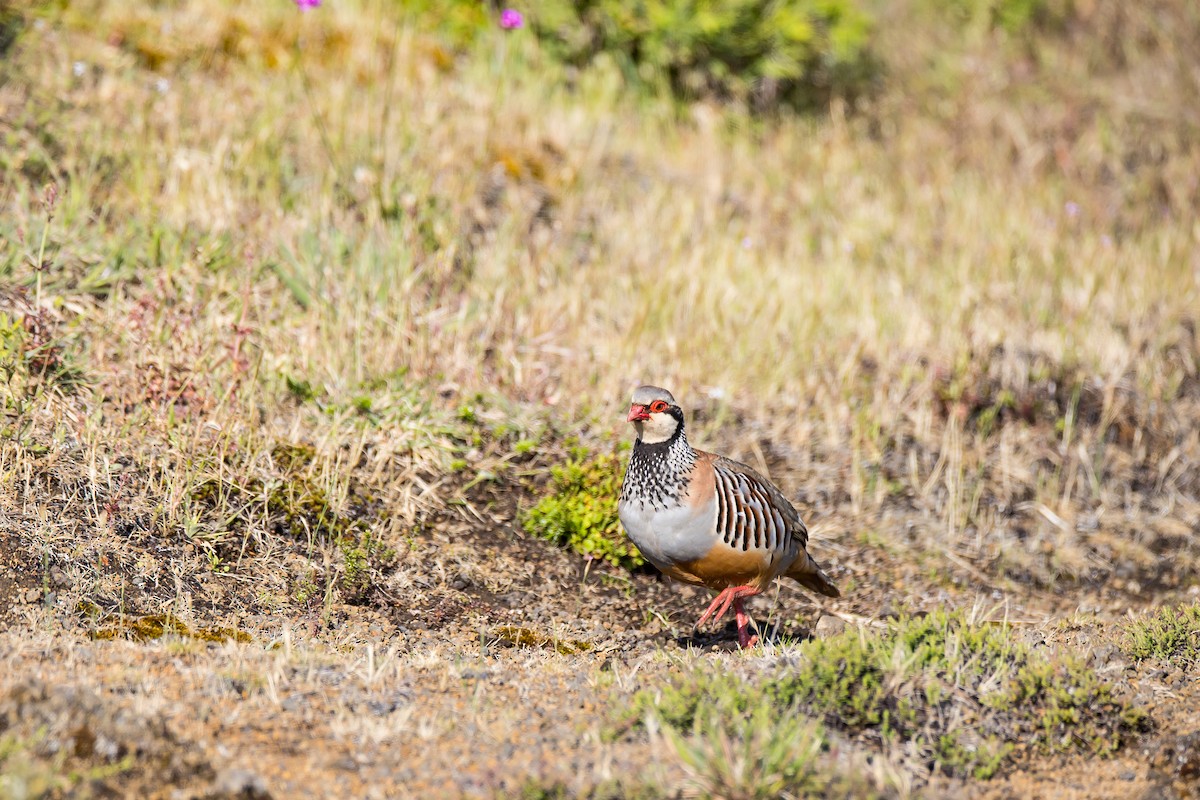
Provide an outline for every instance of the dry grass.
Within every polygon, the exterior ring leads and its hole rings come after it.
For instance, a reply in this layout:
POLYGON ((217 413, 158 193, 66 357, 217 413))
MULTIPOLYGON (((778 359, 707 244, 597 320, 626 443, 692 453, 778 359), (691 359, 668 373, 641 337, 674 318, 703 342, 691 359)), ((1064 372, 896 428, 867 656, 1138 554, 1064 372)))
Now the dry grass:
MULTIPOLYGON (((12 625, 106 662, 135 658, 138 646, 74 641, 114 619, 171 612, 188 624, 246 627, 260 644, 278 638, 282 618, 342 667, 370 641, 392 683, 445 670, 507 623, 594 644, 605 653, 664 647, 685 634, 695 594, 577 562, 514 533, 512 524, 572 436, 608 448, 628 389, 642 380, 670 386, 694 412, 694 439, 769 472, 801 505, 848 599, 840 612, 870 616, 990 599, 1034 618, 1084 607, 1108 613, 1179 597, 1194 587, 1200 507, 1200 244, 1192 213, 1200 198, 1194 8, 1180 0, 1123 10, 1084 3, 1049 30, 1009 35, 977 25, 950 31, 918 0, 878 10, 890 72, 876 97, 816 118, 763 119, 708 105, 681 107, 625 92, 615 72, 562 73, 524 34, 484 36, 474 51, 453 54, 415 18, 396 21, 383 1, 332 3, 303 16, 289 5, 175 2, 144 7, 91 0, 65 7, 19 2, 24 29, 0 66, 0 398, 0 523, 5 531, 0 596, 45 608, 27 620, 11 608, 12 625), (426 627, 449 642, 405 651, 426 627)), ((328 720, 330 742, 435 742, 452 737, 415 710, 375 720, 346 705, 328 720)), ((625 698, 667 669, 640 650, 633 666, 597 661, 579 674, 625 698)), ((786 589, 764 617, 776 637, 807 634, 814 610, 786 589)), ((540 652, 487 669, 532 678, 579 664, 540 652)), ((533 757, 524 774, 584 792, 623 770, 564 777, 533 757)), ((591 733, 571 741, 580 762, 626 764, 637 745, 609 754, 591 733)), ((278 684, 270 651, 241 666, 234 647, 204 657, 278 684)), ((906 795, 926 779, 878 760, 875 787, 906 795)), ((534 702, 519 691, 494 702, 496 738, 534 702)), ((34 670, 41 657, 27 649, 13 670, 34 670)), ((658 783, 683 779, 677 762, 658 783)))

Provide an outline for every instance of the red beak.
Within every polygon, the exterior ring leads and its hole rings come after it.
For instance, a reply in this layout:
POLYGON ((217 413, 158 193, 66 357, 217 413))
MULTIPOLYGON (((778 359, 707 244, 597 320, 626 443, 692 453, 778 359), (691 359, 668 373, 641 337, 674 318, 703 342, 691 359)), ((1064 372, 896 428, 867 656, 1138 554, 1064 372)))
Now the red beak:
POLYGON ((627 419, 628 422, 649 420, 650 416, 644 405, 632 404, 627 419))

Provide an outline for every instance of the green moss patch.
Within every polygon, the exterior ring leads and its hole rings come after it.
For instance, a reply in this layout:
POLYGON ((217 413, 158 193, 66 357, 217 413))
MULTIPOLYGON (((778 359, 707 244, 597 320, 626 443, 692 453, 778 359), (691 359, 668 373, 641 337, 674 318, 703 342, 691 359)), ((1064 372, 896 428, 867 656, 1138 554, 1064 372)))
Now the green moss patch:
POLYGON ((1200 606, 1167 607, 1127 625, 1122 643, 1122 649, 1135 661, 1155 659, 1185 667, 1195 664, 1200 658, 1200 606))
POLYGON ((581 640, 567 639, 549 636, 529 628, 514 626, 502 626, 495 630, 495 635, 498 641, 509 646, 524 648, 536 648, 553 650, 561 655, 572 655, 588 651, 592 649, 591 643, 581 640))
POLYGON ((566 463, 551 469, 551 493, 522 515, 522 524, 527 533, 560 545, 565 545, 583 555, 603 559, 614 565, 631 568, 644 564, 645 560, 636 547, 624 534, 618 516, 617 508, 623 472, 622 460, 615 454, 602 454, 587 458, 586 451, 577 448, 566 463))
POLYGON ((176 616, 168 613, 125 617, 116 624, 95 629, 88 635, 95 640, 113 640, 119 638, 127 638, 140 642, 156 641, 166 635, 172 635, 209 642, 221 643, 231 641, 247 643, 253 640, 247 632, 229 627, 208 627, 192 629, 176 616))
POLYGON ((747 717, 763 708, 788 709, 820 719, 826 726, 881 745, 903 741, 914 743, 929 765, 948 775, 986 779, 998 772, 1022 744, 1041 752, 1080 750, 1102 756, 1115 752, 1130 735, 1147 727, 1145 713, 1115 696, 1112 688, 1074 656, 1047 659, 1012 639, 1008 626, 972 623, 961 613, 938 613, 896 621, 879 633, 850 629, 830 639, 802 644, 795 660, 784 659, 769 678, 753 685, 729 679, 728 674, 703 671, 665 690, 639 693, 634 706, 638 719, 652 714, 666 726, 685 731, 709 713, 747 717))

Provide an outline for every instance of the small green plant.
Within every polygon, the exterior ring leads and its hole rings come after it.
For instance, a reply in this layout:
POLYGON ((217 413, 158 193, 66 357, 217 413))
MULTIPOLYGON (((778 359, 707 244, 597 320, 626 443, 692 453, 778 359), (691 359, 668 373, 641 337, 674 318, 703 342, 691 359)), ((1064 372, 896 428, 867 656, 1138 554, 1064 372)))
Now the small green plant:
POLYGON ((290 376, 285 376, 285 380, 287 388, 290 394, 302 403, 312 401, 318 396, 310 381, 303 379, 290 376))
POLYGON ((270 455, 276 474, 270 476, 206 478, 188 493, 197 515, 196 529, 202 519, 209 519, 217 530, 204 546, 213 572, 230 572, 244 554, 242 543, 231 544, 229 521, 264 512, 271 532, 312 555, 313 548, 326 548, 340 555, 337 572, 322 586, 300 582, 293 596, 303 606, 326 589, 336 588, 345 602, 355 605, 371 601, 379 574, 396 558, 395 550, 382 542, 369 523, 377 500, 358 483, 350 481, 345 508, 335 503, 330 494, 333 487, 313 477, 314 470, 319 475, 325 460, 311 444, 280 441, 271 448, 270 455))
POLYGON ((1014 725, 1033 742, 1050 751, 1085 749, 1103 757, 1118 750, 1126 733, 1141 729, 1146 723, 1145 713, 1114 698, 1112 687, 1075 657, 1068 656, 1055 661, 1033 660, 1021 665, 1010 677, 1002 691, 984 698, 984 704, 1008 712, 1020 712, 1014 725))
POLYGON ((624 534, 618 518, 617 507, 622 473, 620 460, 616 454, 601 454, 589 459, 578 451, 565 465, 551 467, 552 492, 523 515, 522 525, 529 534, 570 548, 583 555, 603 559, 614 565, 632 568, 645 563, 644 558, 624 534))
POLYGON ((1122 648, 1130 657, 1139 662, 1149 659, 1156 659, 1185 667, 1195 664, 1200 658, 1200 606, 1194 605, 1179 608, 1165 607, 1154 613, 1136 620, 1129 624, 1125 631, 1122 648))
POLYGON ((343 569, 338 583, 346 602, 353 604, 366 603, 371 597, 378 572, 392 562, 397 554, 393 549, 385 545, 369 530, 359 533, 353 529, 342 533, 338 540, 338 546, 343 556, 343 569))
MULTIPOLYGON (((820 724, 779 710, 759 705, 749 717, 730 717, 717 713, 710 713, 696 719, 689 736, 670 726, 663 731, 690 777, 690 781, 702 797, 732 797, 753 800, 783 797, 831 796, 838 777, 823 773, 818 760, 826 741, 820 724)), ((860 791, 853 796, 864 797, 860 791)))
POLYGON ((660 0, 631 4, 615 0, 558 0, 542 3, 531 17, 535 33, 548 50, 567 64, 582 66, 603 55, 615 61, 631 84, 652 85, 662 82, 683 99, 710 96, 749 102, 760 109, 783 105, 798 108, 817 107, 832 94, 860 94, 868 88, 877 68, 870 49, 872 18, 853 0, 703 0, 697 3, 660 0))
POLYGON ((968 622, 964 614, 936 612, 923 617, 898 620, 881 633, 850 629, 828 639, 803 644, 799 663, 754 686, 726 680, 724 676, 701 672, 661 692, 643 692, 636 697, 632 710, 638 720, 651 714, 668 727, 686 731, 713 712, 727 718, 752 717, 763 709, 789 709, 816 716, 828 727, 853 732, 868 732, 884 741, 909 740, 917 744, 932 766, 949 775, 987 779, 1001 768, 1020 741, 1046 751, 1084 749, 1102 756, 1117 750, 1129 734, 1146 727, 1145 713, 1115 697, 1111 687, 1077 659, 1065 658, 1051 662, 1012 640, 1007 626, 968 622), (946 722, 963 715, 986 721, 987 736, 946 722))
POLYGON ((47 747, 47 730, 43 728, 26 737, 7 732, 0 739, 0 797, 25 798, 73 795, 73 789, 85 787, 92 781, 98 782, 130 771, 136 764, 135 754, 129 754, 115 762, 81 766, 70 761, 70 749, 47 747))

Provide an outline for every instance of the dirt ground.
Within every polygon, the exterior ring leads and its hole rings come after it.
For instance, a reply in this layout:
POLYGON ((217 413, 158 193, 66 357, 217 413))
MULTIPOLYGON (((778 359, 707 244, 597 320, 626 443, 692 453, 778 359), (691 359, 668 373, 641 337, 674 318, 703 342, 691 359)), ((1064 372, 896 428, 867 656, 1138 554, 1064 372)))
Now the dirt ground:
MULTIPOLYGON (((1120 684, 1152 716, 1153 732, 1108 760, 1024 755, 990 782, 975 783, 924 775, 908 791, 924 797, 1193 797, 1200 777, 1200 717, 1194 710, 1200 684, 1186 671, 1131 665, 1114 644, 1121 617, 1139 602, 1105 587, 1068 599, 1048 592, 983 587, 966 571, 934 584, 917 568, 870 549, 815 537, 812 547, 838 581, 853 586, 844 599, 823 605, 790 584, 751 603, 767 647, 738 654, 732 625, 694 635, 689 626, 707 598, 703 590, 671 584, 647 568, 631 575, 526 537, 513 518, 532 485, 492 485, 431 516, 424 540, 413 544, 397 569, 431 566, 423 580, 395 596, 307 615, 252 613, 243 609, 248 580, 230 574, 193 582, 190 628, 143 640, 126 628, 112 639, 92 638, 123 623, 119 615, 94 616, 67 603, 53 568, 45 571, 20 535, 21 518, 8 515, 0 545, 4 563, 0 731, 28 733, 30 786, 42 775, 55 795, 64 791, 38 770, 48 754, 85 776, 68 794, 136 797, 486 797, 550 791, 596 796, 635 796, 646 779, 672 797, 688 793, 688 775, 660 736, 612 733, 614 722, 635 691, 664 683, 702 661, 725 660, 739 673, 767 669, 818 626, 841 626, 840 617, 872 621, 897 613, 981 604, 1013 622, 1012 634, 1039 647, 1068 648, 1085 655, 1105 679, 1120 684), (199 627, 243 630, 249 641, 206 641, 199 627)), ((128 598, 130 619, 155 611, 152 593, 128 598)))

